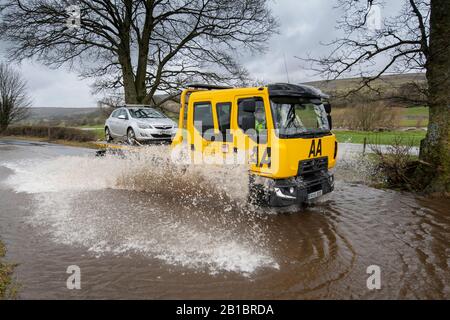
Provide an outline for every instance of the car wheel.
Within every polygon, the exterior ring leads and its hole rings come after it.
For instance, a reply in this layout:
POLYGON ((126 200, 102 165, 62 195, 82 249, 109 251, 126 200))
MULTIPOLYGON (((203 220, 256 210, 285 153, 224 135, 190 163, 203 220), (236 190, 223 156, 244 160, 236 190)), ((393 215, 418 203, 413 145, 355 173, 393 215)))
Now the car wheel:
POLYGON ((106 142, 111 142, 113 140, 110 133, 108 126, 106 129, 105 127, 105 138, 106 142))
POLYGON ((132 145, 136 144, 136 139, 134 130, 131 128, 129 128, 127 132, 127 140, 128 144, 132 145))

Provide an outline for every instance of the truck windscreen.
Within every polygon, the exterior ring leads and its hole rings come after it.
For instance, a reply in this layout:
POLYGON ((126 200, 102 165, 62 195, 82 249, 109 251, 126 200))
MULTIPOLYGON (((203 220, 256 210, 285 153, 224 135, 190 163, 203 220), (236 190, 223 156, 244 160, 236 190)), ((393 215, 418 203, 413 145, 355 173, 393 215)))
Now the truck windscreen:
POLYGON ((271 97, 271 103, 272 113, 274 120, 274 125, 277 130, 280 137, 300 137, 308 134, 317 133, 326 133, 330 131, 326 112, 324 107, 320 100, 315 100, 293 97, 271 97))

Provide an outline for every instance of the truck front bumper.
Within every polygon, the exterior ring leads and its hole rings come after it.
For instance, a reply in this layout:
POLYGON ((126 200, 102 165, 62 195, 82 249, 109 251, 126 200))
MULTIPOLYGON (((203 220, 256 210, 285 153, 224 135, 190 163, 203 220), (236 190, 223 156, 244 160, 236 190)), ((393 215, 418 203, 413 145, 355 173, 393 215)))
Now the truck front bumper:
POLYGON ((298 204, 305 203, 330 192, 334 190, 334 175, 329 171, 319 173, 307 178, 303 177, 298 177, 286 179, 277 179, 277 180, 265 178, 268 179, 261 184, 261 177, 254 177, 251 181, 251 197, 260 203, 264 203, 272 207, 280 207, 298 204))

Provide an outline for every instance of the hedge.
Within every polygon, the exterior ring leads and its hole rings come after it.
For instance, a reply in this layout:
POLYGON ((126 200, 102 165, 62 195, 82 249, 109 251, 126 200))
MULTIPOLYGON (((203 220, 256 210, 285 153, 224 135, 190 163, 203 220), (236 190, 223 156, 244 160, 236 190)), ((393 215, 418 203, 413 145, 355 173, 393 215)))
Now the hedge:
POLYGON ((51 140, 63 140, 84 142, 93 141, 97 140, 96 132, 89 130, 82 130, 74 128, 62 127, 35 126, 34 126, 9 126, 3 134, 13 136, 30 136, 35 137, 48 138, 51 140))

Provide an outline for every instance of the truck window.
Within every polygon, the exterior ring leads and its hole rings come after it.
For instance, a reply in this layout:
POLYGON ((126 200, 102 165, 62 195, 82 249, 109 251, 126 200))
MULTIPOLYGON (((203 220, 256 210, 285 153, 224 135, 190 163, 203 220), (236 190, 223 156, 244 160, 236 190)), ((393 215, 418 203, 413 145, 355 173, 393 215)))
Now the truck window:
POLYGON ((197 102, 199 103, 194 103, 194 126, 202 135, 208 130, 214 129, 214 125, 212 111, 212 107, 210 102, 197 102))
POLYGON ((216 110, 218 118, 219 126, 219 130, 223 133, 221 134, 226 134, 226 131, 230 129, 230 125, 231 107, 231 103, 227 102, 225 103, 217 103, 216 106, 216 110))
POLYGON ((238 124, 241 129, 245 128, 243 122, 244 117, 252 116, 254 118, 254 122, 251 127, 251 131, 256 132, 256 136, 252 135, 248 135, 254 140, 258 140, 260 143, 264 143, 267 139, 267 124, 263 98, 258 97, 253 98, 238 99, 238 124), (255 107, 254 112, 245 111, 244 106, 248 100, 255 100, 255 107))

